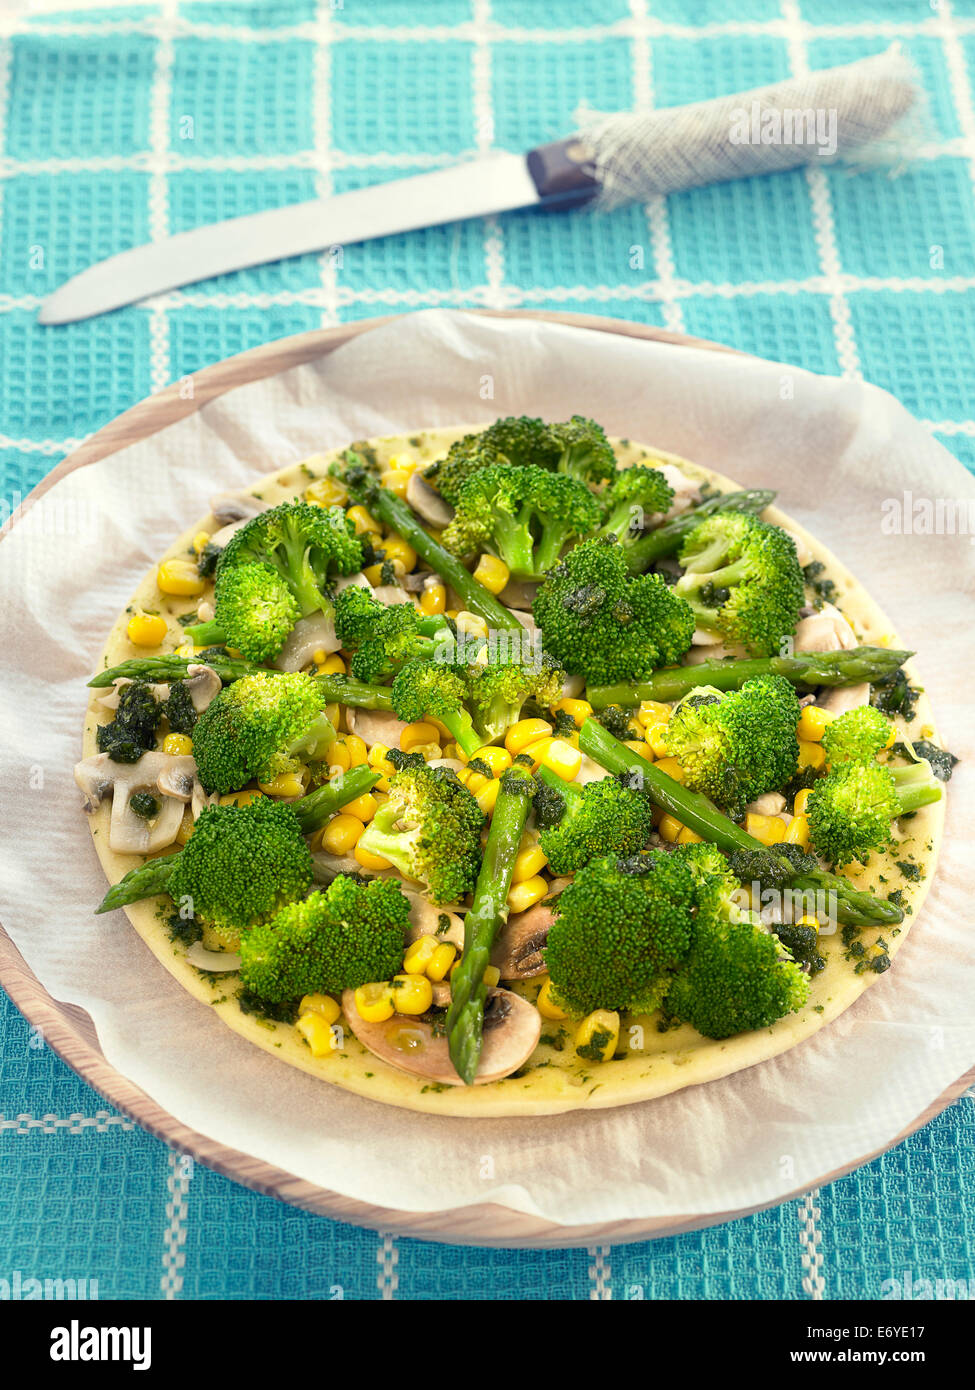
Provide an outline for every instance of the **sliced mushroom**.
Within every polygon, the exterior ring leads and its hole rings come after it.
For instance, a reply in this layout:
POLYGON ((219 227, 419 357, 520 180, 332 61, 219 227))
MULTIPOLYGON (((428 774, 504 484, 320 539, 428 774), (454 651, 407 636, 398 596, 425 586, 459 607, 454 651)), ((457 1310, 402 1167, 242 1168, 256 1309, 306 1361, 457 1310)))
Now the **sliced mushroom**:
POLYGON ((581 695, 585 689, 586 683, 585 675, 576 674, 566 676, 566 677, 562 685, 562 696, 566 698, 575 698, 581 695))
POLYGON ((109 834, 109 846, 114 852, 149 854, 166 847, 174 842, 182 820, 184 800, 190 800, 191 791, 184 797, 167 792, 159 780, 181 786, 183 774, 195 778, 196 766, 193 757, 176 757, 152 750, 131 765, 115 762, 105 753, 95 755, 76 765, 74 772, 76 782, 85 796, 84 809, 89 815, 96 811, 106 795, 112 792, 112 811, 109 834), (152 820, 141 819, 131 808, 131 797, 139 791, 161 792, 160 813, 152 820))
POLYGON ((361 570, 352 575, 343 575, 338 577, 335 582, 335 588, 336 592, 340 592, 349 587, 363 587, 367 589, 371 589, 371 585, 363 572, 361 570))
POLYGON ((185 683, 194 708, 198 714, 205 710, 220 691, 222 687, 221 679, 212 667, 206 664, 188 665, 185 683))
MULTIPOLYGON (((200 785, 195 759, 190 755, 175 756, 163 755, 167 759, 166 764, 161 767, 156 778, 156 785, 162 793, 185 804, 192 802, 195 786, 200 785)), ((152 755, 148 754, 141 759, 140 764, 152 755)))
POLYGON ((316 651, 323 650, 327 653, 339 651, 341 644, 335 633, 334 623, 330 614, 316 613, 297 621, 275 661, 275 667, 286 672, 298 672, 312 663, 316 651))
MULTIPOLYGON (((395 1068, 440 1084, 463 1085, 450 1059, 447 1038, 439 1027, 435 1033, 433 1019, 428 1015, 413 1017, 397 1015, 382 1023, 369 1023, 362 1019, 356 1007, 354 990, 346 990, 342 997, 343 1012, 351 1030, 361 1044, 379 1058, 395 1068)), ((541 1028, 541 1016, 533 1005, 512 992, 496 989, 489 991, 484 1013, 482 1049, 474 1084, 488 1084, 511 1074, 526 1062, 538 1044, 541 1028)))
POLYGON ((215 494, 210 500, 211 513, 221 524, 248 520, 270 508, 272 504, 248 492, 231 490, 215 494))
POLYGON ((727 645, 720 641, 713 642, 713 634, 706 634, 696 631, 694 635, 694 644, 683 659, 683 664, 693 666, 730 657, 740 657, 746 655, 743 647, 735 645, 727 645), (698 637, 702 637, 702 642, 698 645, 698 637))
POLYGON ((223 549, 234 535, 244 527, 251 518, 248 517, 228 523, 211 535, 209 543, 219 549, 223 549))
POLYGON ((453 509, 425 480, 418 469, 411 474, 407 485, 406 500, 416 513, 430 525, 438 529, 445 527, 452 519, 454 514, 453 509))
MULTIPOLYGON (((105 709, 115 711, 118 707, 121 693, 123 688, 134 683, 130 678, 120 677, 115 680, 110 691, 97 699, 97 704, 105 709)), ((170 690, 169 683, 152 683, 148 686, 157 702, 164 702, 169 698, 170 690)))
POLYGON ((659 470, 673 489, 674 495, 671 505, 666 514, 666 520, 676 516, 687 510, 692 504, 701 501, 700 485, 687 476, 677 465, 664 462, 647 461, 659 470))
POLYGON ((818 707, 825 709, 835 715, 839 715, 853 709, 868 704, 870 700, 870 683, 862 683, 852 686, 830 688, 817 702, 818 707))
POLYGON ((350 732, 359 735, 369 748, 378 742, 389 748, 399 748, 401 735, 408 726, 391 711, 375 710, 346 706, 346 721, 350 732))
POLYGON ((449 758, 435 758, 429 760, 429 767, 446 767, 458 774, 461 771, 464 765, 459 759, 449 758))
POLYGON ((215 607, 212 601, 208 599, 201 599, 197 607, 197 622, 201 624, 211 622, 215 616, 215 607))
POLYGON ((198 941, 191 944, 185 952, 185 959, 199 970, 214 974, 235 972, 240 969, 240 956, 237 952, 227 951, 212 951, 203 946, 202 942, 198 941))
POLYGON ((538 582, 514 579, 510 579, 498 596, 500 602, 510 610, 516 609, 525 612, 531 610, 535 597, 540 586, 538 582))
POLYGON ((585 785, 593 781, 600 780, 613 774, 596 762, 586 754, 583 754, 579 771, 572 785, 585 785))
POLYGON ((794 648, 796 652, 825 652, 854 649, 858 644, 857 639, 852 627, 843 614, 832 604, 824 604, 821 610, 801 619, 797 626, 794 638, 794 648))
POLYGON ((372 591, 373 598, 385 607, 411 602, 409 593, 397 584, 376 586, 372 591))
POLYGON ((745 808, 747 812, 768 816, 778 816, 784 809, 787 800, 780 792, 769 792, 758 797, 745 808))
MULTIPOLYGON (((523 912, 511 915, 498 934, 491 955, 491 964, 497 967, 503 980, 523 980, 544 973, 546 968, 541 952, 547 941, 548 933, 555 916, 553 907, 540 902, 523 912)), ((549 896, 557 896, 571 880, 564 878, 553 881, 549 896)))
POLYGON ((421 893, 414 889, 404 888, 404 894, 410 902, 410 916, 409 941, 413 942, 423 936, 435 936, 443 942, 451 942, 459 948, 463 948, 464 936, 464 925, 462 919, 455 913, 432 903, 421 893), (441 931, 441 920, 446 917, 449 925, 441 931))

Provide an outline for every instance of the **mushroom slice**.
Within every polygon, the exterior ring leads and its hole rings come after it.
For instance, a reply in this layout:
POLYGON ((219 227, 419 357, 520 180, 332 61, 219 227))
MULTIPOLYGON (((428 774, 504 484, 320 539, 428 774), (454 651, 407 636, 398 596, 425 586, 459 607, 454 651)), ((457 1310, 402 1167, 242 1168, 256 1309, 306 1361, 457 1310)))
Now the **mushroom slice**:
POLYGON ((535 597, 540 586, 540 582, 514 579, 510 579, 498 596, 500 602, 510 610, 519 610, 525 612, 531 610, 535 597))
MULTIPOLYGON (((113 683, 111 690, 105 694, 98 697, 96 703, 107 710, 117 710, 119 703, 122 688, 135 682, 128 677, 119 677, 113 683)), ((154 698, 160 703, 164 702, 169 698, 170 688, 168 683, 150 683, 149 688, 154 698)))
POLYGON ((846 617, 832 604, 824 604, 822 609, 799 621, 794 636, 794 648, 795 652, 824 652, 853 649, 858 645, 856 635, 846 617))
POLYGON ((239 953, 227 951, 212 951, 203 946, 202 942, 197 941, 191 944, 185 952, 185 959, 199 970, 214 974, 235 972, 240 969, 241 962, 239 953))
MULTIPOLYGON (((440 1030, 434 1031, 434 1020, 429 1014, 416 1017, 396 1015, 382 1023, 369 1023, 362 1019, 356 1007, 354 990, 345 990, 342 997, 343 1012, 351 1030, 361 1044, 383 1061, 400 1070, 443 1084, 459 1086, 463 1084, 450 1059, 447 1038, 440 1030)), ((489 990, 484 1014, 482 1051, 474 1084, 488 1084, 506 1077, 523 1065, 535 1050, 541 1032, 541 1016, 533 1005, 512 992, 496 989, 489 990)))
POLYGON ((336 635, 332 615, 323 613, 316 613, 297 621, 275 661, 275 667, 286 672, 297 672, 312 663, 316 650, 323 650, 327 653, 338 651, 342 645, 336 635))
POLYGON ((410 923, 408 938, 410 943, 424 936, 434 936, 443 942, 450 942, 462 950, 464 941, 464 927, 462 919, 455 913, 445 908, 439 907, 430 902, 421 892, 405 887, 403 891, 410 903, 410 923), (441 930, 442 918, 447 918, 448 926, 441 930))
POLYGON ((360 707, 346 706, 346 722, 351 732, 361 737, 368 747, 380 743, 389 748, 399 748, 402 733, 408 726, 391 711, 365 709, 360 707))
POLYGON ((203 712, 221 690, 222 682, 213 667, 205 664, 188 665, 185 683, 193 705, 198 714, 203 712))
MULTIPOLYGON (((156 779, 156 786, 164 795, 172 797, 185 804, 192 802, 195 786, 200 785, 195 759, 190 755, 171 756, 163 754, 168 760, 161 768, 156 779)), ((152 754, 146 754, 139 762, 143 762, 152 754)))
POLYGON ((442 497, 422 476, 418 469, 411 474, 407 485, 406 500, 418 515, 431 526, 441 529, 451 521, 454 514, 453 509, 442 497))
POLYGON ((412 601, 408 592, 397 584, 377 585, 372 591, 372 597, 385 608, 405 603, 411 603, 412 601))
MULTIPOLYGON (((545 973, 546 968, 541 952, 545 945, 555 915, 553 907, 545 899, 523 912, 511 915, 498 933, 491 955, 491 964, 498 968, 502 979, 511 980, 523 980, 545 973)), ((553 880, 548 898, 559 894, 571 880, 567 877, 553 880)))
POLYGON ((817 703, 819 708, 825 709, 837 716, 851 710, 868 704, 870 700, 870 683, 862 683, 852 686, 830 688, 817 703))
POLYGON ((674 491, 674 496, 665 518, 668 519, 674 517, 687 510, 691 505, 701 500, 700 485, 687 476, 677 465, 648 459, 647 463, 661 472, 674 491))
POLYGON ((219 493, 210 498, 211 513, 218 522, 225 523, 245 521, 269 509, 273 505, 249 492, 232 490, 219 493))
POLYGON ((112 761, 106 753, 98 754, 77 764, 74 770, 75 779, 85 796, 84 809, 89 815, 96 811, 107 793, 112 792, 112 811, 109 834, 109 848, 118 853, 153 853, 174 843, 182 820, 184 802, 190 799, 196 768, 193 757, 174 757, 158 751, 144 753, 136 763, 124 764, 112 761), (162 798, 159 814, 152 820, 141 819, 131 808, 131 797, 138 791, 160 791, 162 798), (160 784, 160 780, 182 788, 179 796, 166 791, 160 784), (189 790, 183 795, 185 778, 189 778, 189 790))

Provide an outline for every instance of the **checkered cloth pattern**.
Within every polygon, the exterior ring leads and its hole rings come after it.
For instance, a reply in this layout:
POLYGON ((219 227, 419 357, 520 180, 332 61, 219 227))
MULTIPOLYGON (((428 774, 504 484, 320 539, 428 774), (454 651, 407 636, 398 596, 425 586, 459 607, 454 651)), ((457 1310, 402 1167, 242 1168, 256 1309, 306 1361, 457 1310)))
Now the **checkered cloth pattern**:
MULTIPOLYGON (((152 391, 245 348, 325 324, 436 305, 571 309, 664 325, 826 373, 865 378, 889 389, 975 471, 975 2, 962 0, 578 0, 266 0, 189 0, 101 7, 38 0, 0 16, 0 499, 11 506, 82 438, 152 391), (899 179, 820 168, 702 189, 602 216, 514 214, 346 247, 342 264, 314 255, 225 276, 86 323, 45 330, 34 321, 41 299, 68 276, 123 248, 223 218, 391 179, 492 149, 519 151, 570 132, 578 104, 609 111, 700 100, 879 52, 897 39, 914 60, 929 93, 931 129, 914 165, 899 179)), ((856 1173, 796 1202, 707 1231, 626 1247, 544 1252, 484 1251, 374 1235, 254 1195, 169 1150, 113 1111, 62 1064, 5 998, 0 998, 0 1276, 95 1279, 101 1298, 323 1297, 432 1299, 877 1298, 887 1279, 973 1279, 975 1094, 962 1098, 919 1134, 856 1173)))

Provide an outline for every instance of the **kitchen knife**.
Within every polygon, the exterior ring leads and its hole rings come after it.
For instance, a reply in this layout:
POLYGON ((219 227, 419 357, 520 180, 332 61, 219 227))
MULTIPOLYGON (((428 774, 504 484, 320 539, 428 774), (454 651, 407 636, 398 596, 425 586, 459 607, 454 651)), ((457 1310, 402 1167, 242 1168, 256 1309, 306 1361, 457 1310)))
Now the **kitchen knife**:
POLYGON ((425 227, 523 208, 567 209, 598 198, 601 206, 611 207, 717 181, 783 170, 826 158, 901 157, 905 149, 900 121, 917 99, 912 66, 896 48, 844 66, 811 72, 759 90, 677 107, 594 118, 582 133, 533 149, 526 155, 499 153, 438 170, 350 192, 223 221, 125 251, 91 267, 66 282, 44 302, 38 316, 43 325, 81 320, 198 281, 263 263, 425 227))
POLYGON ((532 150, 528 155, 497 154, 446 168, 349 192, 222 221, 124 251, 86 269, 70 279, 43 302, 37 318, 41 324, 60 324, 85 319, 178 287, 251 266, 401 232, 527 207, 569 208, 593 199, 599 188, 584 148, 574 137, 532 150))

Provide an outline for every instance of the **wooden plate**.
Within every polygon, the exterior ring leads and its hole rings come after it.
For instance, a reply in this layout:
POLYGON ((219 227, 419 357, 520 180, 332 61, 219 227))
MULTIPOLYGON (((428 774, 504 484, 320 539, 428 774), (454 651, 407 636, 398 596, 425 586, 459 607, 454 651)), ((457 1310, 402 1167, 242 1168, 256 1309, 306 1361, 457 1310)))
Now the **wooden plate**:
MULTIPOLYGON (((876 1157, 884 1148, 860 1155, 850 1163, 762 1206, 687 1216, 653 1217, 565 1226, 485 1202, 448 1211, 407 1212, 370 1205, 320 1187, 254 1157, 228 1147, 184 1125, 105 1060, 91 1019, 81 1007, 54 1001, 34 975, 0 924, 0 983, 26 1018, 41 1030, 46 1042, 90 1085, 118 1109, 165 1143, 248 1187, 334 1219, 429 1240, 498 1247, 560 1247, 620 1243, 653 1238, 714 1225, 783 1202, 840 1177, 876 1157)), ((0 535, 19 521, 30 507, 62 477, 156 433, 229 390, 306 363, 385 323, 393 316, 384 316, 286 338, 233 357, 195 374, 193 400, 183 399, 176 384, 140 403, 100 430, 53 469, 24 500, 0 535)), ((534 318, 635 338, 730 352, 726 346, 627 321, 568 313, 470 310, 493 316, 534 318)), ((975 1082, 975 1067, 937 1098, 886 1147, 892 1147, 935 1117, 975 1082)))

